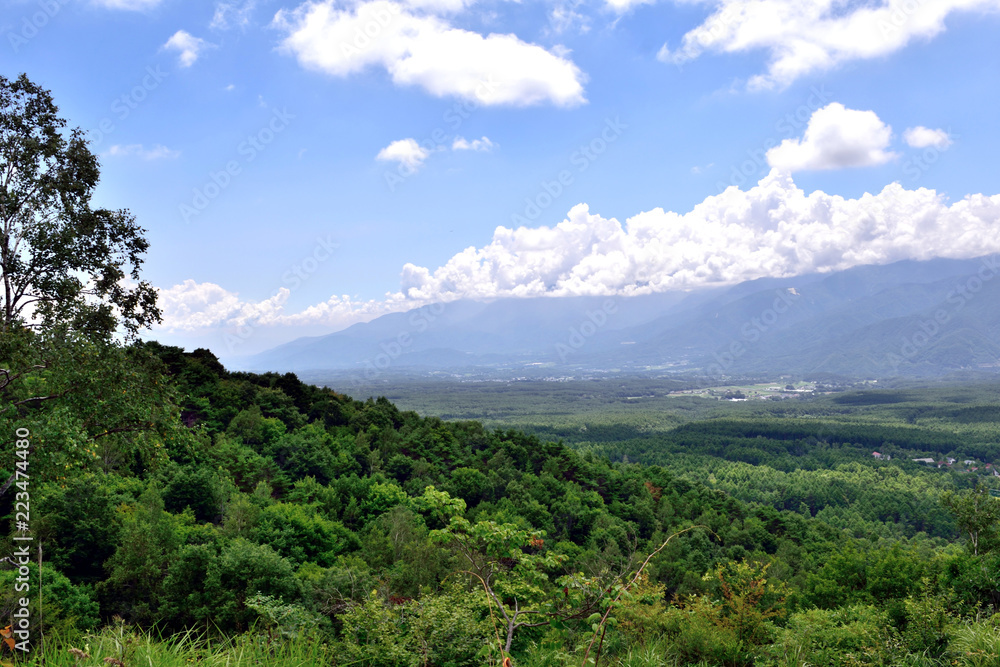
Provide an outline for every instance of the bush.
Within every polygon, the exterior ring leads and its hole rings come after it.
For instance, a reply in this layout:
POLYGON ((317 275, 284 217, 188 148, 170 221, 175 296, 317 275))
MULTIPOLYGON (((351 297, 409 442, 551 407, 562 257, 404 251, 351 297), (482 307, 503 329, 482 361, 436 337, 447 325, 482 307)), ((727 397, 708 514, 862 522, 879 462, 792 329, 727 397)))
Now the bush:
MULTIPOLYGON (((99 621, 99 605, 94 599, 90 587, 85 585, 76 586, 65 576, 49 564, 43 564, 42 575, 42 608, 40 614, 38 590, 38 567, 36 563, 28 563, 30 593, 15 591, 15 582, 19 574, 16 569, 0 571, 0 618, 4 619, 3 624, 9 623, 13 613, 19 606, 20 598, 27 596, 30 601, 28 609, 32 620, 42 618, 44 632, 59 631, 89 630, 95 628, 99 621)), ((33 638, 37 629, 32 628, 33 638)))
POLYGON ((889 620, 885 612, 866 605, 856 605, 833 610, 813 609, 791 615, 785 628, 779 630, 776 642, 765 651, 777 664, 789 667, 793 666, 836 667, 847 664, 860 666, 888 664, 889 658, 898 644, 898 639, 890 627, 889 620))
POLYGON ((485 606, 479 604, 474 597, 456 588, 444 594, 431 595, 397 604, 379 597, 374 591, 365 602, 354 607, 343 616, 342 640, 338 645, 344 664, 353 662, 368 667, 415 667, 419 665, 434 665, 438 667, 477 667, 485 662, 479 652, 495 641, 492 628, 483 618, 486 613, 485 606))

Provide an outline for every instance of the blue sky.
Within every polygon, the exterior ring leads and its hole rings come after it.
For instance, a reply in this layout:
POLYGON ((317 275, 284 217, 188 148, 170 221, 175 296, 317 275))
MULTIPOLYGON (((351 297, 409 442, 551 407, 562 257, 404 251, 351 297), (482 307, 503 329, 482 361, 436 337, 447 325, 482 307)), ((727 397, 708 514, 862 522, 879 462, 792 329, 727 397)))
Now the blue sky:
POLYGON ((996 160, 1000 150, 1000 48, 1000 0, 849 1, 713 0, 499 2, 468 0, 353 1, 5 0, 0 18, 0 75, 23 73, 50 90, 68 123, 88 131, 102 164, 99 204, 133 211, 152 242, 144 276, 159 288, 166 321, 151 336, 175 345, 208 347, 225 358, 248 354, 295 337, 329 332, 389 312, 457 298, 647 292, 933 256, 974 256, 1000 250, 1000 204, 996 160))

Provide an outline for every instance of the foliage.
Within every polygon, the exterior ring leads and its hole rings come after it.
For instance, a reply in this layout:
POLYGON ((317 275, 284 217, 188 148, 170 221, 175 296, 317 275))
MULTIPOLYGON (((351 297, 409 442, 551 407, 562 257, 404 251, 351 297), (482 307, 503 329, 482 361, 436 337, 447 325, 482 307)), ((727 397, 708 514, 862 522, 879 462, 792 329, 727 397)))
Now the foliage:
POLYGON ((980 551, 988 552, 1000 546, 1000 499, 994 498, 984 484, 980 483, 975 488, 962 493, 946 492, 942 497, 942 502, 955 516, 961 530, 967 534, 973 555, 979 556, 980 551))
MULTIPOLYGON (((778 415, 685 428, 670 437, 689 443, 668 458, 670 466, 617 462, 515 430, 490 430, 475 422, 447 422, 399 410, 385 399, 361 401, 278 374, 229 373, 208 353, 146 344, 129 349, 148 362, 147 381, 160 382, 162 433, 123 432, 97 438, 120 447, 121 459, 87 454, 89 430, 78 436, 85 457, 66 444, 36 450, 41 478, 33 491, 37 535, 46 542, 47 558, 73 588, 59 595, 90 601, 88 618, 134 643, 132 657, 155 654, 171 665, 171 638, 192 631, 189 657, 214 655, 199 642, 228 642, 230 652, 274 657, 285 650, 339 663, 400 665, 531 664, 887 665, 976 660, 992 637, 984 619, 1000 605, 1000 558, 982 527, 978 555, 959 547, 955 520, 941 500, 972 498, 973 476, 851 459, 851 447, 833 437, 803 444, 803 430, 778 415), (757 467, 725 458, 727 437, 742 460, 747 446, 784 453, 757 467), (139 628, 169 633, 162 646, 139 628), (939 535, 912 532, 920 521, 939 535), (809 464, 795 471, 795 457, 809 464)), ((81 424, 89 404, 82 398, 25 416, 47 437, 43 418, 81 424)), ((133 409, 106 396, 107 420, 133 409)), ((77 620, 58 626, 71 633, 85 628, 77 620)), ((604 447, 618 446, 609 428, 604 447)), ((843 410, 885 410, 882 404, 843 410)), ((9 522, 13 504, 1 508, 9 522)))
POLYGON ((61 323, 95 338, 108 339, 120 324, 130 336, 159 319, 154 288, 140 279, 139 271, 148 243, 129 212, 91 208, 91 199, 99 178, 98 158, 89 150, 84 132, 78 128, 64 135, 65 120, 61 119, 49 93, 23 75, 13 81, 0 76, 0 262, 4 284, 3 310, 0 314, 0 331, 8 333, 27 325, 48 330, 61 323), (131 279, 135 287, 127 286, 125 279, 131 279))
MULTIPOLYGON (((42 578, 41 597, 36 594, 29 597, 30 602, 28 608, 31 619, 39 619, 45 632, 62 632, 95 629, 99 623, 99 607, 88 585, 76 585, 49 563, 43 562, 41 572, 42 578)), ((19 601, 25 594, 17 590, 16 585, 19 574, 16 570, 0 571, 0 618, 11 619, 13 611, 20 607, 19 601)), ((38 591, 39 571, 37 562, 31 562, 26 566, 28 571, 27 582, 31 591, 38 591)))

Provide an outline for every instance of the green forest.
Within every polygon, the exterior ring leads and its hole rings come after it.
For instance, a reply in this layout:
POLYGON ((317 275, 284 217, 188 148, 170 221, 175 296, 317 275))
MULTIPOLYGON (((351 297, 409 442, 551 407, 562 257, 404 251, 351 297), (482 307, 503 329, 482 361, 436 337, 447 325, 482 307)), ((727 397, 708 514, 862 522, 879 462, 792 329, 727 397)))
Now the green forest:
POLYGON ((212 353, 139 340, 138 333, 159 319, 154 290, 141 279, 145 232, 129 213, 91 207, 99 166, 80 132, 66 133, 48 94, 23 77, 0 81, 0 149, 5 160, 1 206, 4 307, 0 322, 0 515, 4 527, 0 576, 0 664, 65 666, 294 665, 436 666, 699 665, 727 667, 832 665, 1000 665, 1000 483, 1000 400, 991 386, 841 392, 811 400, 733 405, 688 396, 667 411, 632 401, 629 408, 573 412, 570 395, 561 414, 507 425, 421 415, 381 397, 352 396, 284 374, 228 372, 212 353))
MULTIPOLYGON (((300 382, 294 375, 228 373, 211 354, 141 342, 127 346, 43 338, 21 332, 22 349, 4 351, 27 364, 28 350, 51 351, 46 370, 19 377, 5 388, 4 432, 30 431, 29 447, 4 446, 4 478, 30 460, 31 530, 43 550, 41 600, 32 598, 30 610, 44 630, 51 664, 95 664, 107 657, 129 664, 167 664, 172 651, 204 661, 246 652, 268 664, 451 665, 498 664, 508 656, 514 664, 719 665, 996 665, 1000 635, 1000 540, 995 478, 962 469, 946 471, 909 461, 909 453, 951 452, 936 429, 867 424, 864 413, 844 415, 824 432, 780 419, 717 417, 688 422, 649 439, 593 428, 582 450, 532 434, 402 412, 385 398, 360 400, 300 382), (894 458, 885 462, 861 456, 875 441, 894 458), (63 394, 59 400, 22 402, 38 394, 63 394)), ((937 412, 981 435, 983 442, 962 441, 962 455, 996 458, 990 423, 958 420, 944 403, 937 412)), ((16 607, 16 567, 1 571, 4 618, 16 607)), ((14 527, 16 483, 1 497, 5 524, 14 527)), ((857 405, 872 393, 842 394, 834 405, 857 405)), ((959 414, 995 415, 995 411, 965 407, 959 414)), ((37 585, 36 551, 32 548, 31 583, 37 585)), ((17 549, 11 529, 4 552, 17 549)))

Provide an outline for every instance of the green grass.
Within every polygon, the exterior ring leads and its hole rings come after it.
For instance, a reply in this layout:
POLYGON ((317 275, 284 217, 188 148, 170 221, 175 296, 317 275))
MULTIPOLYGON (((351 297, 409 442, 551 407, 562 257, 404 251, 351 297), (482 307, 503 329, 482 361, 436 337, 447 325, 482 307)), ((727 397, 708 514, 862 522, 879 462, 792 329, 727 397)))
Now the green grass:
MULTIPOLYGON (((203 667, 245 667, 267 665, 279 665, 283 667, 306 667, 333 664, 330 647, 322 641, 305 638, 294 640, 269 639, 266 634, 248 633, 231 637, 206 640, 189 631, 163 638, 120 624, 106 628, 99 633, 61 637, 47 637, 43 655, 36 651, 28 655, 28 660, 18 660, 14 664, 19 666, 72 667, 106 667, 117 664, 106 659, 118 660, 127 667, 189 667, 194 664, 203 667)), ((6 651, 0 664, 9 664, 9 655, 6 651)))

